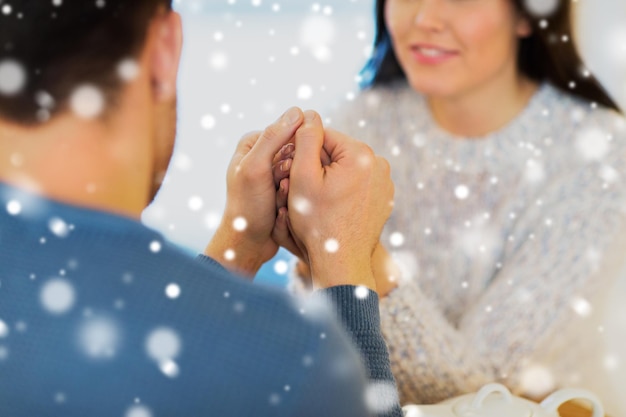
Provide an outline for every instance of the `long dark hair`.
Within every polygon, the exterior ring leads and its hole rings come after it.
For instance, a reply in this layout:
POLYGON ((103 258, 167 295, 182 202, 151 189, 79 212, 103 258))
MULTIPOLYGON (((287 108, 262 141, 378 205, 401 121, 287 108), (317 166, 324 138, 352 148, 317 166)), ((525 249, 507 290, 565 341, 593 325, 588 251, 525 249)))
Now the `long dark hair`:
MULTIPOLYGON (((535 16, 525 8, 523 0, 512 0, 520 14, 528 19, 533 28, 531 35, 519 40, 517 60, 518 69, 529 78, 538 82, 547 81, 567 93, 615 110, 620 111, 618 107, 595 78, 587 71, 573 43, 573 34, 570 22, 570 0, 562 0, 557 8, 550 16, 542 17, 535 16)), ((385 23, 384 11, 386 0, 377 0, 375 6, 376 30, 373 53, 361 72, 361 87, 366 88, 389 83, 395 80, 406 78, 393 50, 389 33, 385 23)))

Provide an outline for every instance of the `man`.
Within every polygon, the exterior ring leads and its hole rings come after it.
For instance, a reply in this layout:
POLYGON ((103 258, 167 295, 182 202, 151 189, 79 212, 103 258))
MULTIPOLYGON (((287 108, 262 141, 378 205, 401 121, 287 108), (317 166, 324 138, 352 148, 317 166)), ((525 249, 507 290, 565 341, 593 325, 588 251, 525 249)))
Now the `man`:
POLYGON ((172 153, 175 133, 175 88, 181 44, 181 22, 168 0, 47 1, 24 0, 3 5, 0 17, 0 329, 0 416, 16 416, 337 416, 401 415, 379 325, 376 292, 369 259, 389 212, 393 192, 388 165, 363 145, 334 131, 324 132, 318 114, 293 108, 262 132, 246 135, 239 144, 227 174, 228 196, 223 221, 202 256, 194 261, 137 221, 141 212, 155 195, 172 153), (257 287, 221 268, 251 276, 277 252, 278 243, 293 237, 308 259, 314 279, 325 297, 335 302, 338 315, 361 350, 366 376, 347 338, 323 308, 312 302, 299 305, 279 291, 257 287), (290 173, 290 229, 284 217, 276 219, 278 171, 271 168, 276 155, 288 142, 296 145, 290 173), (319 163, 327 151, 330 165, 319 163))

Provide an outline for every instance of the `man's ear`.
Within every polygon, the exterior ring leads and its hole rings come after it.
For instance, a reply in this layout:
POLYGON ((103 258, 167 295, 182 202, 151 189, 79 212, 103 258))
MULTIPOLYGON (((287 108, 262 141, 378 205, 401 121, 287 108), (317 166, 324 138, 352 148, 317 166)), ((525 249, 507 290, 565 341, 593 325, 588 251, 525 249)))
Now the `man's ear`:
POLYGON ((148 33, 149 38, 147 44, 150 45, 150 76, 155 99, 159 101, 169 101, 175 98, 176 94, 176 83, 182 47, 182 27, 180 15, 173 11, 160 12, 154 17, 148 33))
POLYGON ((532 34, 533 30, 531 23, 528 17, 520 15, 517 19, 516 28, 516 33, 518 37, 523 38, 530 36, 532 34))

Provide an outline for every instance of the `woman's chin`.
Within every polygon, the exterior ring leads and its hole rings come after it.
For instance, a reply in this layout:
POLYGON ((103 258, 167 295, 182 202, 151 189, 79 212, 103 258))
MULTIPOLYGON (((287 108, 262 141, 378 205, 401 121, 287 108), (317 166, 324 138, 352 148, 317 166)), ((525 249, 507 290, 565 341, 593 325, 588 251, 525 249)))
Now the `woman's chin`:
POLYGON ((450 83, 444 80, 440 79, 435 80, 422 78, 417 79, 413 79, 409 78, 409 83, 413 90, 421 94, 426 96, 439 97, 446 97, 453 96, 455 92, 450 83))

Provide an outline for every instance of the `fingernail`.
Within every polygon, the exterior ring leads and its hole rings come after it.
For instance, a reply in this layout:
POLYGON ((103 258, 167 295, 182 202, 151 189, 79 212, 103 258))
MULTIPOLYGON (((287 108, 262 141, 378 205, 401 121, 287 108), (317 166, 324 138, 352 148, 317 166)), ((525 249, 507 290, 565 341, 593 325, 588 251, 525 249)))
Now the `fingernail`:
POLYGON ((299 121, 300 116, 300 112, 298 108, 296 107, 291 107, 284 115, 284 120, 288 122, 290 125, 294 124, 299 121))
POLYGON ((280 170, 284 172, 285 171, 289 170, 293 161, 290 159, 287 160, 286 160, 281 163, 280 170))
POLYGON ((312 111, 309 111, 305 113, 305 121, 308 122, 312 122, 314 121, 316 117, 316 113, 312 111))
POLYGON ((282 155, 289 155, 292 151, 293 153, 294 144, 292 143, 288 143, 282 147, 281 152, 282 155))

